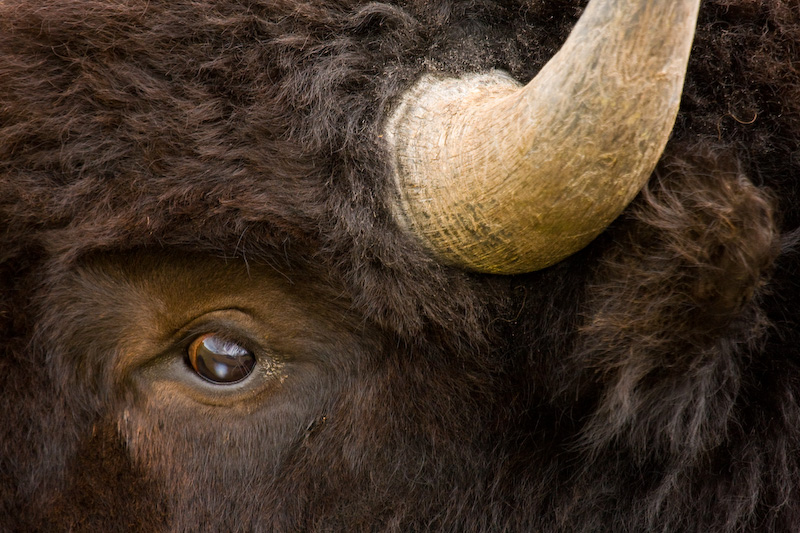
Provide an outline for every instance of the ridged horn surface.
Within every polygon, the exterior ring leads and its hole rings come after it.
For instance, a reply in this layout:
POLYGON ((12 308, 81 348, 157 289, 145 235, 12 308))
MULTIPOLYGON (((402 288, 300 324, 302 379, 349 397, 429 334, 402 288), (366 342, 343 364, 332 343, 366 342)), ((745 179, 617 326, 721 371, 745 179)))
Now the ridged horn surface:
POLYGON ((620 214, 649 178, 667 142, 677 114, 700 0, 592 0, 562 48, 525 87, 499 71, 453 79, 426 75, 404 94, 387 122, 385 132, 394 166, 397 189, 394 205, 395 217, 442 261, 474 271, 511 274, 537 270, 553 264, 587 245, 620 214))

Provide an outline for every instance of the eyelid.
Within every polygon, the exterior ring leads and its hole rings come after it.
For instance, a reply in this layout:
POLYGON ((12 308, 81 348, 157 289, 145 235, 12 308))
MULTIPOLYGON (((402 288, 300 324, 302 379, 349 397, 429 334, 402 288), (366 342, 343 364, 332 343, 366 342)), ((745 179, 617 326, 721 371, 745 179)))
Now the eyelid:
POLYGON ((235 339, 228 338, 225 333, 220 333, 210 332, 202 334, 194 339, 191 344, 192 346, 202 341, 202 343, 211 351, 223 354, 230 357, 235 357, 245 355, 248 350, 239 342, 235 339))
POLYGON ((216 333, 227 340, 236 342, 237 338, 231 338, 226 332, 241 330, 248 330, 255 331, 257 326, 256 322, 246 310, 236 307, 231 307, 204 312, 192 318, 179 327, 170 332, 165 342, 176 345, 194 338, 203 333, 216 333), (214 331, 209 331, 209 325, 212 321, 216 327, 211 327, 214 331))
POLYGON ((213 324, 203 323, 186 331, 185 335, 181 336, 173 345, 185 350, 193 343, 199 339, 206 336, 212 336, 217 338, 226 343, 230 343, 238 346, 252 353, 257 353, 264 350, 252 339, 250 334, 242 333, 240 328, 235 327, 212 320, 213 324))
MULTIPOLYGON (((174 357, 176 353, 184 351, 193 340, 203 333, 213 333, 238 344, 258 355, 265 353, 264 340, 259 333, 261 329, 255 319, 244 309, 232 307, 204 312, 195 316, 176 328, 166 332, 159 332, 137 323, 124 335, 125 339, 119 347, 119 354, 114 365, 114 374, 122 379, 137 368, 152 365, 166 357, 174 357)), ((150 324, 158 321, 151 319, 150 324)))

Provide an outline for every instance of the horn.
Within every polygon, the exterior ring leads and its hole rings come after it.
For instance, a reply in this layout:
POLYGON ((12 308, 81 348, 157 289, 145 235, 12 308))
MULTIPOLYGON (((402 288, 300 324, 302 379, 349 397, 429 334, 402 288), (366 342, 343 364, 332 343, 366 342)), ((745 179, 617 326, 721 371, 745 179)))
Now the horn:
POLYGON ((392 208, 397 222, 416 236, 439 260, 474 271, 507 274, 535 271, 553 264, 586 246, 622 212, 648 179, 664 149, 678 111, 700 0, 592 0, 561 49, 525 87, 499 71, 453 79, 427 75, 405 92, 385 124, 385 134, 397 183, 392 208))

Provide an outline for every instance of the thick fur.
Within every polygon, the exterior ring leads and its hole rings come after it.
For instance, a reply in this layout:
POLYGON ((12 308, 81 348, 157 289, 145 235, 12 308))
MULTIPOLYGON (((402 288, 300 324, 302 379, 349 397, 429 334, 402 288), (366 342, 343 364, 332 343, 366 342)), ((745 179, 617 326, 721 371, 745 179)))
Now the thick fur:
POLYGON ((526 81, 554 54, 581 13, 583 1, 305 2, 4 0, 0 5, 0 360, 0 530, 183 530, 794 531, 800 528, 800 341, 797 237, 800 224, 800 55, 800 11, 783 0, 709 0, 703 4, 680 116, 664 157, 648 187, 615 224, 588 248, 546 271, 506 278, 468 274, 438 264, 392 222, 386 202, 391 181, 380 135, 383 121, 395 98, 424 71, 436 70, 455 74, 501 68, 526 81), (341 300, 341 341, 331 351, 351 357, 307 395, 308 408, 318 414, 299 431, 274 435, 293 443, 274 451, 258 446, 272 422, 230 423, 227 435, 238 443, 236 455, 216 427, 166 410, 121 422, 117 415, 138 401, 104 378, 103 354, 117 347, 97 332, 74 275, 90 259, 123 252, 201 255, 272 268, 291 277, 302 271, 323 302, 341 300), (280 469, 266 469, 273 454, 280 454, 280 469))

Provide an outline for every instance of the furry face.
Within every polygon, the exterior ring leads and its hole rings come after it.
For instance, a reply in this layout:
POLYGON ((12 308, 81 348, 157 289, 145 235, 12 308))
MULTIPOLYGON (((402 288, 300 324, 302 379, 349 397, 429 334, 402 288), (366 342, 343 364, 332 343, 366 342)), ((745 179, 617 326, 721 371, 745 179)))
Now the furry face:
POLYGON ((795 531, 800 525, 800 369, 797 270, 800 83, 797 73, 800 11, 780 0, 710 0, 703 3, 681 108, 671 141, 647 187, 615 223, 587 248, 546 270, 511 277, 469 273, 439 263, 393 221, 390 205, 391 172, 381 128, 401 94, 426 72, 448 75, 504 69, 521 82, 531 78, 557 50, 582 12, 584 1, 303 2, 4 0, 0 4, 0 380, 0 529, 14 531, 795 531))

